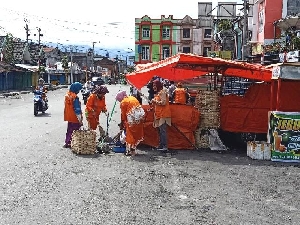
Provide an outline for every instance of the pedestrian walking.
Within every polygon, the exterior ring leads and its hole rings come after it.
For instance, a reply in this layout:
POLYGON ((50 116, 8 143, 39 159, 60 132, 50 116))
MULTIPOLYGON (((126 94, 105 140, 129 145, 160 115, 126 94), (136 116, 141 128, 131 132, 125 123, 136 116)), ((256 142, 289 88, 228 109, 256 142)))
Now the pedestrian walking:
POLYGON ((134 156, 136 153, 136 149, 139 143, 143 140, 144 136, 143 122, 144 120, 145 113, 141 105, 137 99, 133 96, 127 96, 127 95, 126 91, 119 91, 116 96, 116 100, 120 102, 121 116, 121 120, 120 127, 125 130, 126 138, 125 137, 126 147, 126 153, 124 154, 134 156))
POLYGON ((158 128, 159 134, 159 145, 156 150, 167 151, 168 151, 167 129, 167 125, 171 126, 171 112, 169 104, 169 100, 168 91, 159 80, 155 80, 153 83, 153 88, 156 93, 157 93, 151 101, 150 103, 154 106, 154 118, 153 127, 158 128))
POLYGON ((82 125, 82 115, 81 104, 77 95, 82 88, 82 84, 78 82, 77 82, 70 84, 70 87, 65 96, 64 107, 64 121, 68 121, 67 130, 65 141, 64 148, 70 148, 71 146, 71 142, 72 134, 74 130, 79 130, 82 125))
POLYGON ((101 86, 97 86, 87 100, 85 111, 85 113, 89 128, 93 130, 97 130, 96 129, 99 124, 99 117, 101 112, 106 113, 107 113, 106 103, 105 96, 109 92, 106 86, 102 85, 101 86))

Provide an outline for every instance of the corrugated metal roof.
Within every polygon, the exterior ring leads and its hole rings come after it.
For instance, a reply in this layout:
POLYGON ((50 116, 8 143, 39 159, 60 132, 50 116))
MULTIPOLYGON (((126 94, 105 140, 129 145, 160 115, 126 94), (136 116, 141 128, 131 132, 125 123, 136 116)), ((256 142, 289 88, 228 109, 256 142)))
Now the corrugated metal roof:
POLYGON ((3 62, 4 61, 0 61, 0 73, 10 71, 23 71, 23 69, 21 68, 17 68, 19 67, 3 62))
POLYGON ((37 72, 39 68, 38 66, 34 66, 23 64, 16 64, 17 67, 20 67, 33 72, 37 72))

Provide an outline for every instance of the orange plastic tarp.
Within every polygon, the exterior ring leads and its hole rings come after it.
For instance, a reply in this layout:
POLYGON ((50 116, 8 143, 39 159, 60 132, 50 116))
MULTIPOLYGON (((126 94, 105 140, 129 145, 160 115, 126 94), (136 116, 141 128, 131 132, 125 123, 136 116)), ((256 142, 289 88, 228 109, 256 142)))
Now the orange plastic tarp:
MULTIPOLYGON (((271 83, 264 83, 262 84, 255 84, 249 88, 244 96, 229 95, 221 97, 220 103, 221 107, 221 126, 222 130, 233 132, 244 132, 263 133, 267 133, 268 127, 268 111, 270 111, 271 101, 271 83)), ((300 88, 300 81, 282 81, 279 93, 278 111, 295 112, 300 112, 300 96, 299 92, 300 88)), ((277 86, 274 84, 274 92, 272 97, 273 105, 273 110, 275 110, 277 99, 277 86)))
POLYGON ((140 89, 144 86, 150 81, 153 76, 158 76, 167 79, 175 81, 182 80, 204 75, 211 72, 216 73, 221 73, 226 76, 233 76, 257 80, 264 81, 271 81, 272 72, 272 68, 267 68, 259 64, 254 64, 242 62, 238 62, 230 60, 226 60, 218 58, 213 58, 200 56, 192 54, 179 53, 166 59, 158 62, 150 63, 138 66, 136 71, 128 74, 126 76, 127 81, 134 86, 140 89))
MULTIPOLYGON (((192 106, 182 105, 177 105, 170 105, 172 116, 172 122, 182 133, 178 132, 173 126, 167 128, 168 138, 168 148, 173 149, 194 149, 195 142, 194 133, 196 130, 199 123, 200 114, 198 110, 192 106), (190 141, 190 142, 186 139, 187 137, 190 141)), ((153 110, 149 110, 151 106, 147 105, 143 105, 143 107, 146 112, 146 116, 144 124, 144 140, 142 143, 153 147, 157 147, 159 142, 158 135, 158 130, 153 127, 154 114, 153 110)))

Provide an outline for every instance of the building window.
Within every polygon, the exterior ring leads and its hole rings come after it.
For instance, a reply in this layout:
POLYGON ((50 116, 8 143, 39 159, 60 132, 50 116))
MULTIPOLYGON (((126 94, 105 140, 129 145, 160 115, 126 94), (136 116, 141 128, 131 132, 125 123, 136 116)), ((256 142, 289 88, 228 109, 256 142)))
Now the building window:
POLYGON ((164 46, 162 50, 162 59, 166 59, 166 58, 170 57, 170 47, 168 46, 164 46))
POLYGON ((142 37, 145 38, 149 38, 150 36, 150 28, 148 27, 142 27, 142 37))
POLYGON ((183 38, 190 38, 191 34, 190 36, 190 28, 183 28, 183 38))
POLYGON ((170 37, 170 27, 163 27, 162 32, 162 38, 165 39, 169 39, 170 37))
POLYGON ((183 53, 190 53, 190 47, 183 47, 183 49, 182 47, 183 53))
POLYGON ((142 46, 141 48, 142 60, 149 60, 150 58, 150 47, 148 46, 142 46))
POLYGON ((211 39, 212 37, 212 29, 204 29, 204 38, 206 38, 211 39))
MULTIPOLYGON (((204 47, 203 50, 203 56, 207 57, 208 56, 208 52, 211 51, 211 47, 204 47)), ((210 55, 210 57, 211 57, 211 56, 210 55)))

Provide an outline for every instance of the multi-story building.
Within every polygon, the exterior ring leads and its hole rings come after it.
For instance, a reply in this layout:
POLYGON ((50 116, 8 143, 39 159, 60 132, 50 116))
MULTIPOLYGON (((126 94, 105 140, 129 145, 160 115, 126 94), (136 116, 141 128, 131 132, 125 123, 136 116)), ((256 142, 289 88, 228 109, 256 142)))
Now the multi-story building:
POLYGON ((253 11, 253 42, 256 42, 253 46, 253 53, 260 54, 270 53, 277 54, 283 50, 278 47, 284 43, 285 43, 286 47, 282 46, 284 49, 291 50, 292 46, 288 44, 294 36, 296 39, 299 35, 300 26, 298 22, 299 18, 294 16, 300 13, 300 0, 256 0, 254 4, 253 11), (276 43, 281 43, 280 45, 276 45, 276 43))
POLYGON ((273 42, 276 37, 280 36, 280 31, 275 29, 274 24, 275 21, 281 19, 282 17, 282 4, 283 0, 257 0, 254 5, 253 10, 253 36, 252 38, 254 42, 258 41, 257 42, 263 45, 269 44, 273 42))
POLYGON ((187 53, 202 54, 202 38, 203 34, 201 33, 202 29, 197 28, 197 19, 193 19, 188 15, 181 19, 174 19, 172 15, 169 15, 169 18, 162 15, 160 19, 152 19, 146 15, 141 18, 135 18, 135 64, 146 63, 157 61, 159 61, 176 54, 179 52, 187 53))
POLYGON ((285 18, 286 16, 299 14, 300 12, 300 0, 283 0, 283 4, 282 2, 283 8, 283 14, 282 18, 285 18))

